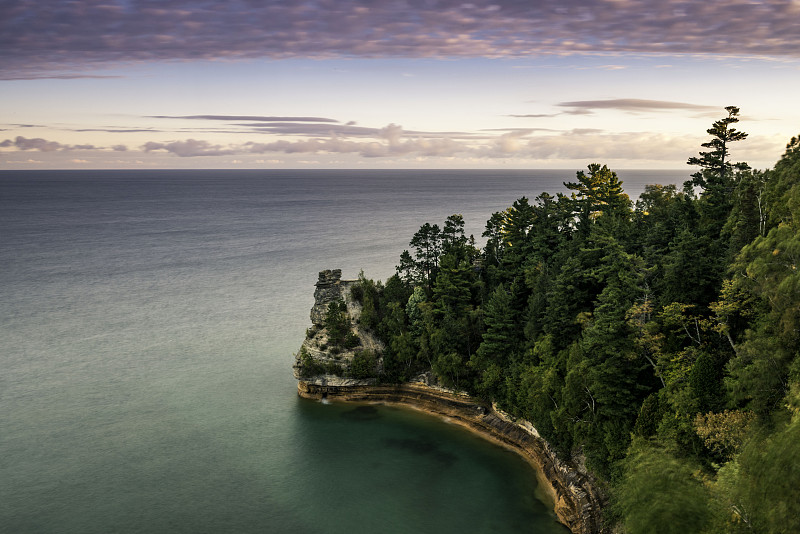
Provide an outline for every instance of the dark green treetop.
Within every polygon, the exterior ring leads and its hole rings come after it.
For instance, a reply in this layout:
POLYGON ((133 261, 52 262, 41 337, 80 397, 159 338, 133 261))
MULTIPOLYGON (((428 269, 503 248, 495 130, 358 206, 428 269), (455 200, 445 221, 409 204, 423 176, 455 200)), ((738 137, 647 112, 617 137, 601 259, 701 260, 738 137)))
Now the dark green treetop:
POLYGON ((706 192, 710 194, 719 193, 718 188, 729 189, 734 169, 743 170, 750 168, 747 164, 741 162, 733 164, 729 161, 731 143, 745 139, 749 134, 736 130, 731 126, 739 121, 739 108, 735 106, 728 106, 724 109, 728 112, 728 116, 714 122, 711 128, 706 131, 714 138, 700 146, 710 149, 709 151, 701 151, 698 156, 688 158, 687 164, 699 166, 701 170, 692 175, 693 180, 687 183, 695 186, 699 186, 706 192))

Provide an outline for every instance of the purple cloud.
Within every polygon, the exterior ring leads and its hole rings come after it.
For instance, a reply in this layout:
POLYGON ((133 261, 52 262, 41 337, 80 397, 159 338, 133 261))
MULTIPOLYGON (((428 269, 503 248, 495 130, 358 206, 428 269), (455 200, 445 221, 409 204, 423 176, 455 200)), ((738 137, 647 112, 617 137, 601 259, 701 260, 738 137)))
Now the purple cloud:
MULTIPOLYGON (((73 145, 68 145, 55 141, 51 141, 41 138, 28 138, 21 136, 17 136, 14 140, 8 139, 0 142, 0 148, 15 148, 20 151, 35 150, 43 152, 67 151, 78 150, 105 150, 104 148, 89 144, 73 145)), ((112 149, 116 151, 127 150, 123 145, 117 145, 112 149)))
POLYGON ((51 152, 61 150, 68 150, 72 148, 71 146, 62 144, 54 141, 50 141, 40 138, 26 138, 18 135, 14 140, 7 139, 0 144, 0 147, 6 148, 9 147, 14 147, 20 150, 38 150, 44 152, 51 152))
POLYGON ((564 1, 560 0, 497 0, 488 5, 454 0, 332 0, 237 2, 199 2, 195 0, 49 0, 20 0, 0 2, 0 72, 5 79, 89 76, 87 70, 123 62, 209 59, 370 57, 519 57, 555 53, 615 53, 622 52, 672 54, 695 53, 800 57, 800 8, 795 1, 763 0, 756 2, 711 2, 644 0, 632 2, 609 0, 564 1))

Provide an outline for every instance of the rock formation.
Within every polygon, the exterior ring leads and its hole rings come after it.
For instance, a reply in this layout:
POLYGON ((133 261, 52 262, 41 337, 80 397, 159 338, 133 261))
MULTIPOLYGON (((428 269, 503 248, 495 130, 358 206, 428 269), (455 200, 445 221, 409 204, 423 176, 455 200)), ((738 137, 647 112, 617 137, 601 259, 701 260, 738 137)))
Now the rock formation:
POLYGON ((321 386, 344 386, 367 385, 376 383, 375 377, 381 371, 383 345, 371 332, 361 327, 358 322, 361 312, 361 304, 353 297, 352 288, 358 284, 358 280, 341 280, 341 269, 320 271, 314 295, 315 300, 310 315, 312 326, 307 330, 307 335, 295 357, 294 376, 304 383, 321 386), (346 305, 346 319, 349 330, 348 344, 333 343, 326 322, 330 306, 342 302, 346 305), (374 367, 371 376, 364 372, 364 367, 374 367), (354 361, 359 368, 354 370, 354 361))

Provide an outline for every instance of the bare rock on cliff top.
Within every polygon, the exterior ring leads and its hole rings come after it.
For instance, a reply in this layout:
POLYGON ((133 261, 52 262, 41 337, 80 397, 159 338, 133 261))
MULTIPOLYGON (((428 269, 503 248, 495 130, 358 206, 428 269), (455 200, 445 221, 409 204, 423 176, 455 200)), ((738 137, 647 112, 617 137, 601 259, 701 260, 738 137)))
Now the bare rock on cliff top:
POLYGON ((341 269, 327 270, 319 272, 319 276, 314 294, 315 302, 311 310, 311 320, 313 325, 321 328, 323 326, 325 317, 329 304, 345 298, 342 293, 341 269))

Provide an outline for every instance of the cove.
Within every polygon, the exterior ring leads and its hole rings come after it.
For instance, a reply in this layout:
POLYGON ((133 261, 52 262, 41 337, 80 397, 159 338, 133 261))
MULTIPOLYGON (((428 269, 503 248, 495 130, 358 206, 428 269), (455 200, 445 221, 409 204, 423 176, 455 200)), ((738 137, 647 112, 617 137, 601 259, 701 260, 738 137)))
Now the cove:
MULTIPOLYGON (((420 383, 409 383, 397 385, 327 386, 302 381, 298 381, 298 393, 302 398, 331 402, 371 403, 406 407, 432 415, 464 427, 486 439, 518 454, 534 469, 541 489, 535 497, 551 505, 559 521, 575 534, 588 534, 602 531, 601 509, 603 504, 603 496, 595 487, 592 479, 560 461, 555 454, 530 424, 524 421, 512 421, 507 415, 485 406, 465 395, 420 383)), ((371 404, 360 404, 351 413, 352 418, 369 417, 371 404)), ((424 446, 424 442, 419 442, 416 446, 424 446)), ((412 448, 416 443, 408 442, 412 448)))

